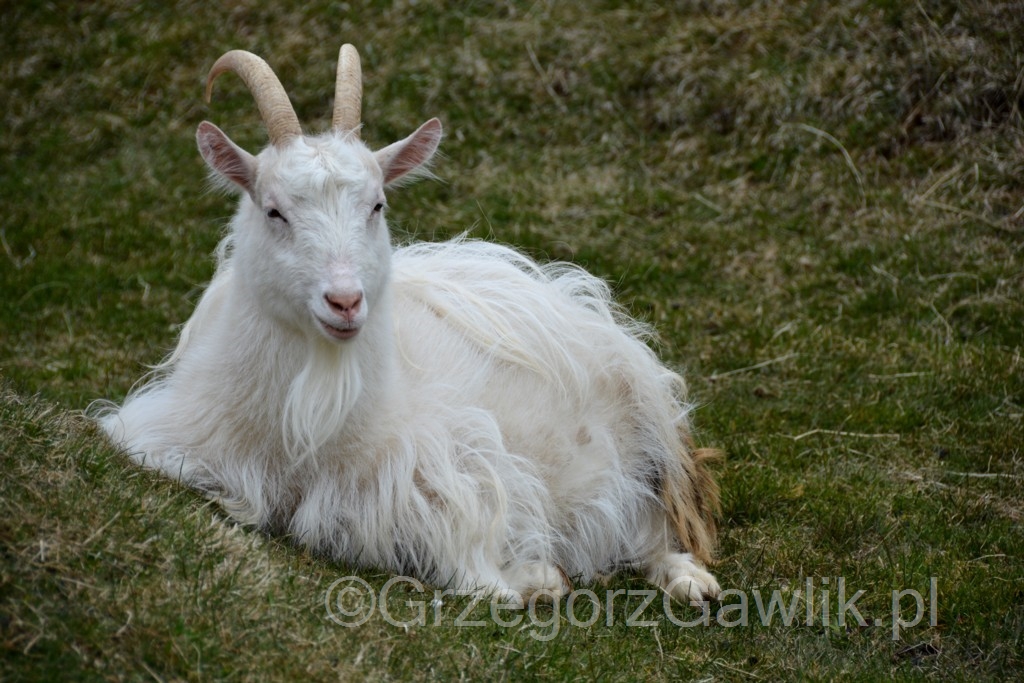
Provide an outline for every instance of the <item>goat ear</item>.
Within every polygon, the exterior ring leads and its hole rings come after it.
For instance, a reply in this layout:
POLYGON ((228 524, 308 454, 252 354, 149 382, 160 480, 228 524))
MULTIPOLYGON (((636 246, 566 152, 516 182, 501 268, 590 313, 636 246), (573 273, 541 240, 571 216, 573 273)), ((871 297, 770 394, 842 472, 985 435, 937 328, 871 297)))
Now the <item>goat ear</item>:
POLYGON ((411 135, 376 152, 375 156, 384 174, 384 185, 389 185, 420 168, 429 161, 437 149, 442 136, 442 126, 438 119, 432 118, 421 126, 411 135))
POLYGON ((255 177, 256 161, 254 157, 231 141, 225 133, 212 123, 204 121, 198 127, 196 137, 199 150, 209 167, 222 177, 234 183, 252 195, 255 177))

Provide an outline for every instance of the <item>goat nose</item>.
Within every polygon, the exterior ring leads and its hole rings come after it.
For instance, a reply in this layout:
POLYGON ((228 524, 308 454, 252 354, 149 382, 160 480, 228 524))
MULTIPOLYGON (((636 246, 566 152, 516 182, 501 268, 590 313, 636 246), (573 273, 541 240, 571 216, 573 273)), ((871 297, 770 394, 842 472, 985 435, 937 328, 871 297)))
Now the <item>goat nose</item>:
POLYGON ((324 297, 332 312, 341 317, 350 323, 359 311, 364 294, 360 291, 355 293, 339 294, 326 293, 324 297))

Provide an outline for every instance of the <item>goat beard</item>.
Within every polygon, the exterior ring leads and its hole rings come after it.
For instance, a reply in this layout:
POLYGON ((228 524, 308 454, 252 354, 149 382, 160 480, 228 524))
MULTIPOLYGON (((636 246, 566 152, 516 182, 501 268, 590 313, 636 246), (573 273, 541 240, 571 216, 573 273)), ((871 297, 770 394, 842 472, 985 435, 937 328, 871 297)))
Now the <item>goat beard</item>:
POLYGON ((291 465, 296 466, 316 456, 322 447, 341 432, 362 391, 362 373, 354 353, 339 352, 336 346, 322 343, 318 340, 311 340, 305 364, 290 384, 282 413, 282 433, 284 450, 291 465))

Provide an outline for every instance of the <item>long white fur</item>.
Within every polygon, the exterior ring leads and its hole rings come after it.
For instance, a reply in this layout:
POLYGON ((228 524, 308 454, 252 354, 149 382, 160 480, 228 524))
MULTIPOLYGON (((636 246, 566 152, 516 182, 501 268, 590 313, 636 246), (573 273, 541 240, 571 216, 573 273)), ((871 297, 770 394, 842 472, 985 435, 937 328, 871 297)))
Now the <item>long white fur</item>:
POLYGON ((367 212, 387 175, 363 144, 335 133, 295 140, 285 149, 269 148, 254 158, 258 169, 219 251, 218 269, 168 358, 118 407, 110 405, 98 416, 105 431, 137 461, 214 496, 236 519, 294 537, 301 544, 347 562, 407 573, 435 583, 528 595, 539 588, 564 592, 563 574, 586 580, 625 565, 635 565, 683 599, 701 599, 719 592, 714 579, 677 546, 656 489, 661 478, 679 470, 680 427, 689 428, 683 380, 661 364, 645 342, 648 330, 615 307, 606 283, 569 264, 539 265, 511 248, 461 238, 439 244, 417 243, 392 250, 385 223, 367 212), (311 302, 342 280, 362 285, 369 317, 353 340, 327 339, 309 313, 311 302), (267 223, 268 201, 289 216, 289 226, 267 223))

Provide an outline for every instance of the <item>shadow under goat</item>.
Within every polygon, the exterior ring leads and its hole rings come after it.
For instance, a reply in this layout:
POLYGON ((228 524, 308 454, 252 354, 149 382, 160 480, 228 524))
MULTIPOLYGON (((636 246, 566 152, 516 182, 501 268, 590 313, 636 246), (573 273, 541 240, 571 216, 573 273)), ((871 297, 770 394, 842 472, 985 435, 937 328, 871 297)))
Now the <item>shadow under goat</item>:
POLYGON ((357 51, 348 44, 340 51, 332 131, 306 137, 278 79, 263 59, 243 51, 228 52, 211 68, 206 95, 219 75, 230 70, 245 81, 258 106, 272 144, 254 157, 206 121, 197 128, 198 147, 218 183, 240 191, 239 208, 218 251, 218 267, 172 353, 118 406, 105 402, 92 411, 108 435, 137 462, 202 491, 238 520, 293 537, 300 543, 349 564, 409 574, 430 583, 492 593, 518 605, 541 589, 557 596, 570 592, 569 576, 584 581, 630 567, 679 600, 702 601, 717 596, 720 587, 705 567, 712 560, 718 492, 705 463, 715 452, 693 447, 683 378, 663 365, 646 344, 648 330, 613 304, 607 284, 569 263, 538 264, 509 247, 465 239, 393 248, 385 218, 385 188, 423 172, 443 136, 441 123, 433 118, 406 138, 373 152, 360 140, 361 74, 357 51))

